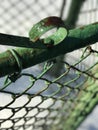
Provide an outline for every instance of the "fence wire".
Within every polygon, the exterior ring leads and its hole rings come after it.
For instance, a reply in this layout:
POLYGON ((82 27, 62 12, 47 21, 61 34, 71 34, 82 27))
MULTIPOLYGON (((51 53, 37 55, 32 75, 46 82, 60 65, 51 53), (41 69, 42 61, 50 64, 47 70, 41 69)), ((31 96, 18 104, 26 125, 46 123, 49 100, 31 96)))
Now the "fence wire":
MULTIPOLYGON (((98 88, 97 86, 98 82, 98 75, 97 71, 98 65, 98 59, 97 43, 96 45, 90 46, 71 53, 66 55, 64 60, 59 60, 60 63, 64 64, 64 67, 60 75, 56 77, 49 75, 49 71, 53 72, 54 66, 58 63, 54 62, 48 63, 44 63, 44 67, 40 65, 23 70, 18 78, 12 77, 7 76, 0 79, 0 129, 5 130, 64 130, 75 130, 93 109, 98 102, 98 94, 97 96, 98 88)), ((22 1, 17 0, 11 1, 5 0, 0 3, 0 27, 2 32, 6 33, 22 35, 27 35, 28 30, 31 25, 32 27, 32 21, 35 22, 43 17, 53 15, 57 15, 57 16, 61 15, 60 13, 63 1, 59 0, 56 2, 51 0, 47 0, 45 3, 40 0, 28 0, 30 1, 20 0, 22 1)), ((98 1, 93 1, 93 3, 89 0, 87 0, 84 5, 85 6, 89 5, 86 11, 84 6, 81 11, 77 25, 81 25, 90 23, 91 17, 95 16, 95 11, 98 11, 95 3, 98 1), (83 18, 88 15, 87 19, 83 18)), ((96 18, 94 22, 98 19, 96 18)))

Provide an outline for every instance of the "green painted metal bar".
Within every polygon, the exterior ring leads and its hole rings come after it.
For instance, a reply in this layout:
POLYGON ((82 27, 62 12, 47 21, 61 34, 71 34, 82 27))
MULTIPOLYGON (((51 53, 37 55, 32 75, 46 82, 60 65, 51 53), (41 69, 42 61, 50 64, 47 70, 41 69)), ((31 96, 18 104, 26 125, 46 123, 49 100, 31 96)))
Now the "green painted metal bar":
MULTIPOLYGON (((24 48, 20 48, 16 49, 17 54, 19 58, 20 59, 21 59, 22 68, 24 69, 40 63, 48 60, 61 55, 64 54, 68 53, 72 51, 95 43, 98 41, 98 23, 94 23, 87 26, 82 27, 78 29, 69 30, 68 35, 61 43, 51 48, 41 49, 42 48, 38 49, 32 48, 33 49, 24 48)), ((3 70, 1 71, 0 72, 0 77, 4 76, 8 74, 14 73, 14 72, 18 71, 19 68, 18 67, 15 58, 11 53, 9 50, 0 54, 0 70, 3 70)), ((24 43, 24 46, 30 42, 28 38, 24 37, 21 37, 21 41, 20 39, 19 41, 20 37, 15 36, 11 36, 13 40, 12 41, 18 41, 18 45, 20 45, 24 43), (23 38, 23 42, 22 40, 23 38)), ((8 41, 7 43, 7 41, 3 39, 2 42, 1 39, 2 39, 0 35, 0 43, 6 42, 6 44, 11 42, 8 42, 10 41, 11 41, 10 37, 10 35, 7 35, 8 41)), ((39 40, 37 43, 39 43, 41 44, 39 40)), ((3 34, 3 38, 4 38, 4 36, 3 34)), ((13 43, 10 44, 13 45, 13 43)), ((6 38, 6 34, 5 36, 6 38)), ((35 42, 34 44, 36 44, 35 42)))
POLYGON ((46 49, 46 46, 39 41, 40 40, 36 41, 36 43, 32 43, 34 42, 30 41, 30 39, 26 37, 13 35, 0 33, 0 45, 4 45, 11 46, 20 47, 33 48, 37 48, 46 49))

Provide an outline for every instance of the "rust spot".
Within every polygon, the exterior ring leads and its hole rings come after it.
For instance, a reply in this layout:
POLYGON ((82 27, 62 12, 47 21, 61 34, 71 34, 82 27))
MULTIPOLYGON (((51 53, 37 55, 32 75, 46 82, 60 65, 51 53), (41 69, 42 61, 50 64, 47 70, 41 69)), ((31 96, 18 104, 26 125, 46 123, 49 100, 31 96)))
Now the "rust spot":
POLYGON ((33 42, 37 42, 35 41, 39 40, 39 37, 35 37, 36 38, 30 40, 33 42))
POLYGON ((47 48, 53 48, 55 46, 52 44, 46 44, 47 48))
POLYGON ((64 23, 61 19, 61 18, 54 16, 50 17, 47 18, 43 20, 45 21, 43 21, 45 26, 51 26, 51 25, 59 27, 60 26, 64 26, 64 23))

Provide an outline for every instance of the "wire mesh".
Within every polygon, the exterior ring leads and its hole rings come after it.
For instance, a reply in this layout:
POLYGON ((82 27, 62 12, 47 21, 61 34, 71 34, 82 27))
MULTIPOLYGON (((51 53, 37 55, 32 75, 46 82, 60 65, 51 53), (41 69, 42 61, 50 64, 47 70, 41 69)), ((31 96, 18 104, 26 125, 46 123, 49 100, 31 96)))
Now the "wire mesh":
MULTIPOLYGON (((97 43, 96 45, 75 51, 69 54, 67 54, 64 60, 59 60, 59 62, 64 64, 64 68, 59 76, 55 77, 51 75, 49 75, 49 71, 53 72, 53 68, 57 63, 52 62, 49 64, 45 64, 44 67, 40 65, 23 70, 19 77, 17 79, 12 77, 7 76, 0 79, 0 129, 5 130, 46 130, 50 129, 55 130, 61 130, 66 129, 71 130, 75 130, 91 111, 98 102, 98 98, 97 94, 98 88, 97 86, 98 82, 98 77, 97 72, 98 62, 97 58, 98 54, 97 47, 97 43)), ((5 0, 0 3, 0 27, 2 32, 6 33, 26 36, 29 28, 34 23, 41 18, 46 16, 55 15, 59 16, 61 9, 63 1, 59 0, 56 2, 51 0, 47 0, 47 2, 43 2, 40 0, 28 0, 30 1, 20 0, 22 1, 17 0, 11 1, 5 0)), ((84 5, 79 16, 79 21, 78 19, 77 26, 82 25, 97 21, 96 15, 98 10, 97 7, 97 0, 93 1, 87 0, 84 5), (85 10, 85 6, 89 5, 87 10, 85 10), (85 20, 85 16, 88 16, 85 20)))

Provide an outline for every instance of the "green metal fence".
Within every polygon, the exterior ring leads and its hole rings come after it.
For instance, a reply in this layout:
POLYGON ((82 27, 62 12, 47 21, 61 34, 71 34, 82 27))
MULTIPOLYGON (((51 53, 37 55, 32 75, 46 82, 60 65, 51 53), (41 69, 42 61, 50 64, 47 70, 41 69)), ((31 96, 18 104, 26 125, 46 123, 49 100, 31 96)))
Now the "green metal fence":
MULTIPOLYGON (((98 102, 98 97, 97 93, 98 89, 98 76, 97 72, 98 64, 97 56, 98 58, 97 44, 94 43, 98 41, 97 36, 97 23, 81 28, 88 31, 86 37, 82 36, 85 32, 81 32, 81 36, 77 35, 78 39, 80 36, 83 41, 79 47, 78 44, 80 40, 79 39, 73 49, 70 47, 63 51, 63 55, 64 54, 73 50, 78 49, 77 50, 65 55, 65 57, 56 60, 52 59, 52 61, 45 62, 44 61, 53 58, 62 54, 62 49, 65 45, 53 48, 49 50, 41 51, 34 49, 16 48, 16 50, 10 49, 7 51, 0 54, 0 76, 1 74, 0 83, 0 129, 5 130, 64 130, 75 130, 80 124, 87 116, 91 112, 98 102), (53 75, 55 67, 58 63, 63 65, 59 75, 53 75), (17 70, 24 68, 20 73, 13 73, 17 70), (89 26, 91 30, 94 28, 93 35, 89 31, 89 26), (88 46, 85 48, 79 49, 78 48, 88 46), (93 44, 93 46, 89 46, 89 44, 93 44), (52 57, 51 53, 53 52, 53 57, 52 57), (31 66, 30 69, 26 67, 31 66), (40 64, 41 62, 45 63, 40 64)), ((11 40, 11 36, 16 35, 21 36, 21 38, 28 42, 28 38, 24 37, 28 35, 27 33, 32 25, 32 21, 35 23, 44 17, 52 15, 62 16, 63 19, 65 19, 65 13, 63 12, 68 12, 68 9, 63 7, 70 6, 70 1, 57 0, 57 2, 49 0, 45 3, 40 0, 28 0, 30 1, 20 0, 22 1, 17 0, 11 1, 5 0, 1 1, 0 8, 1 11, 0 16, 0 24, 1 32, 11 40), (12 35, 5 35, 10 34, 12 35)), ((82 26, 97 21, 97 18, 92 21, 90 21, 94 14, 95 16, 97 11, 97 1, 93 1, 92 6, 91 5, 91 0, 84 1, 84 3, 80 12, 78 21, 77 22, 77 26, 82 26), (84 7, 89 5, 87 11, 84 7), (86 15, 89 17, 85 19, 86 15)), ((74 35, 82 29, 74 29, 69 31, 68 36, 76 36, 74 35)), ((6 40, 1 38, 1 43, 6 40)), ((77 42, 71 39, 73 43, 77 42)), ((5 46, 1 47, 2 49, 7 47, 5 46)), ((72 25, 75 26, 76 22, 72 25)), ((64 42, 67 43, 67 41, 64 42)))

